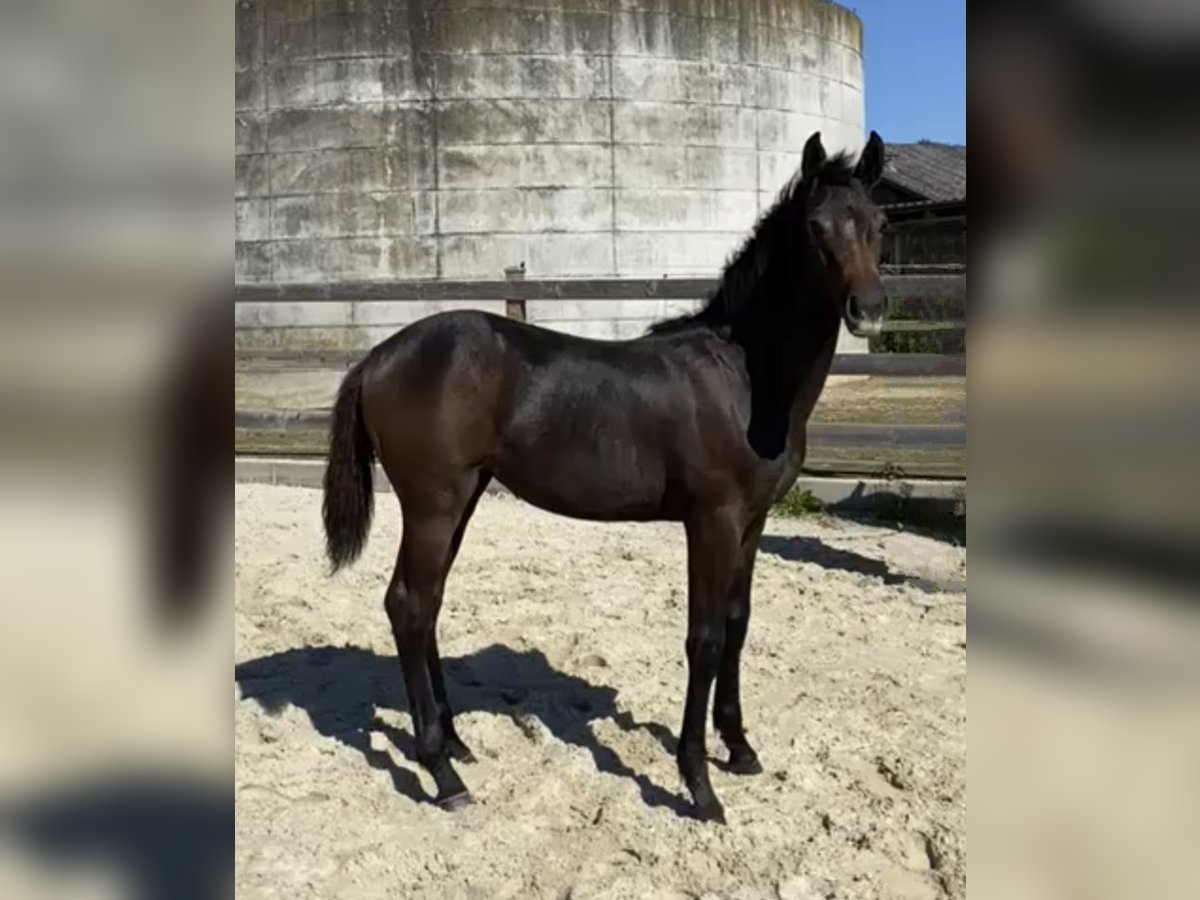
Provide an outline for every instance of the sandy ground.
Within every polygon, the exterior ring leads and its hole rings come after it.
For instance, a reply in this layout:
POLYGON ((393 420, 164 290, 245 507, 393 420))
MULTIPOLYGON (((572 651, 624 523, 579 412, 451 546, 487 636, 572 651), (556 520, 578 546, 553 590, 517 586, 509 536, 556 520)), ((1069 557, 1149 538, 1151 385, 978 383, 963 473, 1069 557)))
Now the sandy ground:
MULTIPOLYGON (((836 520, 772 520, 756 570, 753 620, 741 671, 748 732, 767 769, 761 776, 741 777, 713 769, 713 782, 730 818, 725 827, 690 820, 673 756, 685 684, 686 591, 682 532, 678 525, 595 525, 554 517, 507 497, 482 501, 450 578, 439 634, 459 730, 480 761, 460 769, 477 803, 450 815, 427 802, 431 782, 415 763, 402 682, 381 601, 399 541, 395 499, 382 494, 369 548, 354 568, 328 579, 321 554, 318 491, 238 484, 236 649, 237 887, 238 897, 437 898, 900 898, 965 897, 966 769, 965 550, 931 538, 836 520)), ((710 734, 710 753, 721 758, 725 748, 710 734)))

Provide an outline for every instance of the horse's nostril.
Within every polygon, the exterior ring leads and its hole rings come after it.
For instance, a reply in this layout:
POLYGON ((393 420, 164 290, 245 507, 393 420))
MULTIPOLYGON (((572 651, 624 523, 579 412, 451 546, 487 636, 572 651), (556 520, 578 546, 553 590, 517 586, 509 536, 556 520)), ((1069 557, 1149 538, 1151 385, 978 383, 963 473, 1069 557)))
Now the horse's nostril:
POLYGON ((851 319, 857 321, 862 319, 863 317, 861 306, 857 296, 851 296, 848 301, 848 312, 851 319))

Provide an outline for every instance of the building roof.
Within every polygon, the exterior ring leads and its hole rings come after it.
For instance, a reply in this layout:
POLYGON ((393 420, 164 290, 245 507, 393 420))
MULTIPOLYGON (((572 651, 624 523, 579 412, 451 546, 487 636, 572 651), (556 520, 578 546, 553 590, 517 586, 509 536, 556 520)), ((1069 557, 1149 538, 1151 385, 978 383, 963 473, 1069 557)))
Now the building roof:
POLYGON ((907 195, 914 201, 943 201, 966 199, 966 146, 921 141, 916 143, 890 144, 886 147, 884 172, 881 180, 907 195))

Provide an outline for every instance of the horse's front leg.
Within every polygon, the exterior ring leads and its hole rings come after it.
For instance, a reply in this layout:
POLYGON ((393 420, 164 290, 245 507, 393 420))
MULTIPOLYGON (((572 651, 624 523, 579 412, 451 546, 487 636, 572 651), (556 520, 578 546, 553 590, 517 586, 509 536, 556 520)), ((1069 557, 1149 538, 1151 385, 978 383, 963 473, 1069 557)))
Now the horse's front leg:
POLYGON ((743 541, 737 570, 732 580, 727 608, 724 645, 716 679, 713 719, 714 726, 729 750, 728 769, 737 774, 760 774, 763 770, 756 753, 746 739, 744 728, 740 694, 740 658, 747 634, 751 609, 751 594, 754 564, 765 520, 764 516, 748 529, 743 541))
POLYGON ((680 773, 692 796, 697 816, 705 820, 724 822, 724 809, 713 792, 708 773, 705 733, 711 687, 721 662, 726 634, 728 596, 738 565, 741 531, 737 516, 726 509, 707 512, 687 521, 689 588, 689 622, 686 646, 689 674, 683 721, 677 755, 680 773))

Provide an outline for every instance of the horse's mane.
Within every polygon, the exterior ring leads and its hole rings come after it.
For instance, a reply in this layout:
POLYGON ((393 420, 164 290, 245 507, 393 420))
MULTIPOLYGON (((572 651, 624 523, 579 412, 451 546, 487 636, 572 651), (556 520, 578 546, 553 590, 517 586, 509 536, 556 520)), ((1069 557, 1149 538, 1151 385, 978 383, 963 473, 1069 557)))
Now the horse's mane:
MULTIPOLYGON (((698 311, 652 323, 647 333, 653 335, 669 334, 698 327, 719 328, 730 325, 751 301, 768 272, 771 259, 797 253, 797 237, 788 225, 796 220, 791 214, 793 204, 803 203, 810 182, 802 180, 799 171, 781 190, 774 204, 760 216, 752 233, 728 261, 716 287, 698 311)), ((842 152, 827 159, 812 178, 818 183, 831 186, 847 185, 855 173, 850 154, 842 152)))

